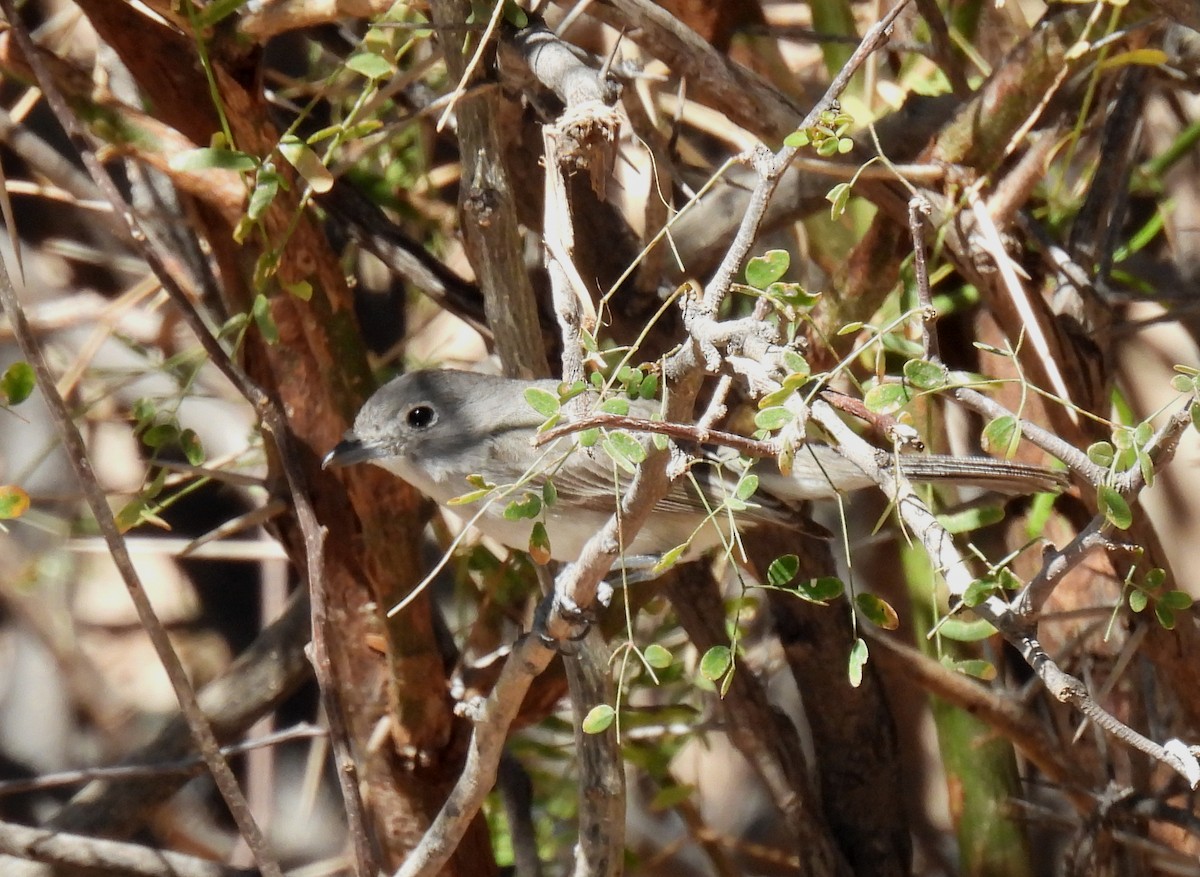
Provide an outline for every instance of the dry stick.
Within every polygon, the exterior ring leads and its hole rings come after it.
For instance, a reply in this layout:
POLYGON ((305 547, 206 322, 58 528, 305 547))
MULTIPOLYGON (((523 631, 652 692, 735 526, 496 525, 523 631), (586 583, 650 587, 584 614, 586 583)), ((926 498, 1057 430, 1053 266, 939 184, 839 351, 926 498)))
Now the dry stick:
MULTIPOLYGON (((466 251, 484 297, 485 310, 506 375, 526 378, 547 374, 545 351, 539 329, 536 299, 524 261, 511 179, 504 165, 496 93, 483 92, 462 98, 457 105, 457 132, 460 145, 462 174, 459 202, 466 251)), ((465 0, 433 0, 429 6, 436 29, 442 32, 443 55, 449 72, 461 88, 466 86, 467 62, 460 49, 462 37, 458 29, 470 10, 465 0)))
POLYGON ((913 242, 914 268, 920 313, 922 341, 925 358, 934 362, 940 362, 940 352, 937 335, 933 329, 937 316, 937 312, 933 305, 927 267, 924 237, 924 219, 931 214, 931 206, 925 198, 919 195, 909 201, 909 225, 913 242))
MULTIPOLYGON (((1058 582, 1092 550, 1111 547, 1111 526, 1102 515, 1097 515, 1067 546, 1046 556, 1041 570, 1029 583, 1014 604, 1018 616, 1027 623, 1032 621, 1058 582)), ((1035 445, 1064 461, 1088 483, 1095 488, 1110 482, 1107 469, 1094 463, 1082 452, 1052 433, 1035 424, 1017 419, 1024 437, 1035 445)), ((1179 438, 1191 423, 1190 408, 1198 401, 1193 397, 1155 433, 1145 450, 1156 468, 1165 465, 1174 454, 1179 438)), ((966 407, 988 417, 1014 416, 1004 406, 973 390, 960 388, 954 391, 954 397, 966 407)), ((1110 485, 1125 497, 1134 497, 1145 485, 1141 467, 1137 466, 1113 478, 1110 485)))
MULTIPOLYGON (((1034 635, 1028 633, 1022 620, 1010 605, 999 597, 992 596, 973 608, 976 613, 990 623, 1014 646, 1056 699, 1070 704, 1118 739, 1174 769, 1194 788, 1200 783, 1200 768, 1195 757, 1180 752, 1178 747, 1165 747, 1147 738, 1118 720, 1095 703, 1082 682, 1063 671, 1044 650, 1034 635)), ((945 580, 951 594, 959 598, 972 583, 974 577, 950 536, 919 498, 906 478, 896 470, 885 470, 878 465, 873 448, 847 426, 826 403, 818 400, 812 404, 811 417, 837 440, 842 453, 876 480, 893 500, 904 523, 918 538, 945 580)))
MULTIPOLYGON (((1086 454, 1056 434, 1035 423, 1018 417, 1006 407, 977 391, 966 387, 957 387, 952 392, 954 399, 965 407, 988 418, 1013 417, 1024 438, 1064 463, 1086 481, 1094 485, 1104 483, 1108 470, 1092 462, 1086 454)), ((951 374, 951 381, 956 380, 956 375, 951 374)), ((969 376, 963 375, 963 380, 969 380, 969 376)))
MULTIPOLYGON (((728 292, 758 234, 758 230, 772 195, 783 173, 799 149, 786 146, 773 156, 762 149, 750 157, 760 172, 760 178, 748 205, 738 232, 715 275, 706 287, 703 305, 705 314, 712 318, 728 292)), ((831 83, 823 96, 806 115, 798 127, 802 131, 813 126, 823 112, 830 108, 866 58, 885 43, 895 20, 909 0, 899 0, 891 10, 866 33, 858 47, 831 83)))
MULTIPOLYGON (((1117 720, 1094 701, 1083 684, 1058 668, 1033 636, 1026 632, 1058 582, 1094 549, 1112 547, 1109 535, 1113 527, 1100 513, 1067 546, 1044 557, 1042 568, 1010 605, 994 595, 975 611, 991 623, 1018 649, 1056 699, 1070 703, 1112 735, 1174 768, 1195 788, 1200 779, 1200 770, 1195 751, 1181 746, 1162 747, 1117 720)), ((1018 421, 1025 436, 1048 452, 1067 460, 1097 488, 1109 480, 1107 470, 1094 464, 1081 452, 1036 425, 1018 421)), ((1167 462, 1174 451, 1180 436, 1191 422, 1190 409, 1195 397, 1156 433, 1146 450, 1156 465, 1167 462)), ((954 392, 960 402, 991 417, 1012 416, 1003 406, 965 387, 954 392)), ((927 305, 928 281, 921 282, 924 271, 923 247, 918 237, 914 202, 910 202, 910 216, 917 250, 918 289, 923 291, 922 306, 927 305)), ((1124 496, 1132 496, 1145 485, 1140 465, 1118 478, 1117 488, 1124 496)), ((945 568, 948 583, 951 569, 965 569, 960 561, 945 568)), ((932 557, 943 563, 945 558, 931 550, 929 541, 925 543, 932 557)), ((926 334, 926 353, 931 353, 929 338, 926 334)), ((936 544, 947 546, 947 540, 939 539, 936 544)), ((905 503, 897 503, 904 516, 905 503)))
MULTIPOLYGON (((552 298, 562 337, 562 380, 570 384, 585 377, 581 331, 596 332, 597 317, 589 288, 574 264, 575 237, 565 169, 582 167, 590 174, 594 191, 603 191, 613 163, 619 120, 611 106, 618 93, 580 55, 539 23, 523 29, 504 45, 515 49, 538 81, 553 90, 566 105, 557 120, 543 126, 545 184, 543 215, 544 257, 551 285, 552 298)), ((595 628, 579 644, 576 655, 564 658, 575 722, 576 760, 580 771, 578 837, 574 873, 596 877, 619 874, 623 866, 626 790, 615 726, 595 735, 584 731, 582 726, 591 706, 612 700, 608 647, 595 628)))
MULTIPOLYGON (((269 396, 234 363, 204 321, 152 242, 143 230, 103 165, 97 160, 79 124, 16 13, 13 0, 0 0, 0 5, 54 115, 68 135, 92 177, 119 216, 123 217, 131 241, 159 280, 210 359, 258 413, 264 426, 274 437, 304 539, 308 580, 312 594, 314 665, 326 707, 350 833, 354 840, 359 875, 375 874, 356 782, 356 769, 347 744, 347 733, 336 698, 332 697, 331 664, 325 644, 326 614, 324 610, 323 559, 323 532, 313 510, 285 416, 269 396)), ((267 875, 279 874, 278 865, 267 858, 262 834, 245 805, 245 798, 217 746, 204 715, 196 710, 194 692, 184 677, 184 688, 175 687, 183 714, 243 836, 267 875)))
POLYGON ((48 864, 57 868, 86 869, 89 874, 99 871, 136 877, 252 877, 256 872, 184 854, 160 850, 142 845, 78 835, 8 823, 0 823, 0 853, 48 864))
POLYGON ((539 447, 561 437, 595 427, 599 427, 665 435, 673 439, 698 444, 712 444, 730 447, 755 458, 777 457, 780 451, 778 444, 772 441, 756 440, 739 435, 699 426, 640 418, 594 411, 582 417, 556 426, 534 437, 534 446, 539 447))
MULTIPOLYGON (((40 775, 30 779, 0 781, 0 797, 98 781, 118 782, 172 774, 193 775, 205 769, 204 759, 193 757, 180 760, 157 763, 131 764, 63 771, 40 775)), ((221 747, 222 754, 231 757, 261 748, 292 741, 327 736, 328 730, 305 722, 235 744, 221 747)))
MULTIPOLYGON (((1108 548, 1112 546, 1111 535, 1115 527, 1101 514, 1097 514, 1089 524, 1064 548, 1044 558, 1042 569, 1028 584, 1014 602, 1017 616, 1027 623, 1036 618, 1041 608, 1063 576, 1082 561, 1085 556, 1096 548, 1108 548)), ((1191 406, 1199 403, 1194 396, 1183 408, 1169 419, 1154 435, 1144 450, 1156 470, 1166 464, 1174 454, 1182 434, 1191 424, 1191 406)), ((1127 472, 1115 477, 1111 485, 1126 498, 1133 499, 1145 485, 1141 466, 1136 466, 1127 472)), ((1098 487, 1104 484, 1103 480, 1093 485, 1098 487)))

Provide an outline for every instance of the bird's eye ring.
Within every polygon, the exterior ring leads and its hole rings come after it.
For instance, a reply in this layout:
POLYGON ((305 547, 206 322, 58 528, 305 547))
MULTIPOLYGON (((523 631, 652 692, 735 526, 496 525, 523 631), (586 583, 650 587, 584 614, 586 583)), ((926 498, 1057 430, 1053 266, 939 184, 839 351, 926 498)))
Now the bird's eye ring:
POLYGON ((405 420, 409 426, 415 429, 424 429, 429 427, 436 423, 437 419, 437 414, 434 408, 426 404, 419 404, 409 409, 405 416, 405 420))

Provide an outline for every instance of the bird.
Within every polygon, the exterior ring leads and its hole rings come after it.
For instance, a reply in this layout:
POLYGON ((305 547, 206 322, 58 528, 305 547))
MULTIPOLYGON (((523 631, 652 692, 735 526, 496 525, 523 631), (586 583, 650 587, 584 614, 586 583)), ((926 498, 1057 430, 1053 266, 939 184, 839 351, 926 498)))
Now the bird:
MULTIPOLYGON (((448 369, 426 369, 403 374, 380 387, 361 407, 350 430, 322 461, 325 468, 369 462, 396 475, 492 539, 513 549, 528 550, 534 523, 543 522, 551 560, 575 561, 589 538, 608 522, 632 478, 598 446, 584 447, 570 434, 536 448, 533 441, 547 418, 526 401, 525 391, 534 387, 558 396, 558 381, 526 380, 448 369)), ((635 556, 656 558, 683 546, 689 559, 728 539, 719 526, 740 482, 735 453, 704 455, 690 471, 692 478, 678 478, 625 552, 635 556)), ((735 520, 742 526, 797 522, 797 507, 806 501, 827 499, 875 485, 870 476, 827 444, 810 439, 798 448, 788 475, 769 465, 756 465, 757 491, 748 499, 737 496, 735 520)), ((1034 465, 979 456, 907 455, 897 457, 902 473, 913 481, 955 483, 1015 494, 1062 490, 1068 484, 1063 473, 1034 465)), ((650 418, 658 409, 654 401, 631 401, 630 416, 650 418)))

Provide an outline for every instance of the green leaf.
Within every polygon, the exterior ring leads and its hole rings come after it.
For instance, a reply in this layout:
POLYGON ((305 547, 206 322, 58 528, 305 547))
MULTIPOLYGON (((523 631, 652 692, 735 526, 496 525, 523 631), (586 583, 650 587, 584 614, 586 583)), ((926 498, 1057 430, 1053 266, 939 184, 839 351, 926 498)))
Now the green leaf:
POLYGON ((834 576, 824 576, 815 578, 796 586, 795 592, 798 597, 814 604, 826 605, 831 601, 841 596, 845 590, 845 586, 841 579, 834 576))
POLYGON ((1092 444, 1087 448, 1086 453, 1090 461, 1096 465, 1107 468, 1112 465, 1115 459, 1115 450, 1112 444, 1106 441, 1101 441, 1092 444))
POLYGON ((714 646, 707 650, 701 659, 699 667, 700 673, 703 678, 711 682, 715 682, 727 673, 732 665, 732 654, 730 648, 726 646, 714 646))
MULTIPOLYGON (((762 396, 758 401, 758 405, 761 410, 778 407, 788 400, 795 394, 797 387, 796 383, 785 379, 778 389, 772 391, 762 396)), ((801 378, 798 383, 803 384, 803 380, 801 378)))
POLYGON ((280 337, 278 329, 271 314, 269 302, 266 296, 260 293, 255 297, 252 307, 252 315, 265 341, 271 345, 278 343, 280 337))
POLYGON ((1167 576, 1164 569, 1155 567, 1149 570, 1146 574, 1143 581, 1143 585, 1147 590, 1156 591, 1165 584, 1167 576))
POLYGON ((1154 485, 1155 475, 1153 462, 1149 454, 1140 446, 1136 452, 1136 459, 1141 472, 1142 479, 1147 487, 1154 485))
POLYGON ((306 302, 311 300, 313 291, 312 285, 306 280, 302 280, 290 283, 281 281, 281 285, 289 294, 298 299, 306 302))
POLYGON ((811 375, 811 367, 807 360, 798 352, 787 348, 782 355, 783 362, 790 374, 798 375, 805 378, 811 375))
POLYGON ((601 431, 597 428, 589 428, 578 432, 578 442, 581 447, 593 447, 599 440, 601 431))
POLYGON ((665 669, 670 666, 673 661, 673 657, 669 650, 656 643, 648 646, 643 653, 643 657, 647 664, 654 669, 659 670, 665 669))
POLYGON ((142 519, 143 514, 146 510, 147 506, 145 499, 138 497, 132 500, 119 510, 114 517, 114 522, 121 533, 127 532, 135 527, 142 519))
POLYGON ((540 387, 529 387, 524 392, 524 398, 527 404, 537 413, 545 418, 549 418, 559 413, 561 406, 559 399, 556 395, 540 387))
POLYGON ((503 517, 507 520, 533 519, 540 515, 542 507, 540 496, 531 492, 526 492, 522 497, 510 501, 503 510, 503 517))
POLYGON ((794 282, 777 282, 769 284, 765 291, 765 295, 777 302, 800 311, 809 311, 820 301, 820 293, 811 293, 805 290, 801 284, 794 282))
POLYGON ((5 405, 17 405, 29 398, 33 391, 35 384, 35 379, 32 367, 24 361, 19 361, 11 364, 5 371, 0 379, 0 392, 5 396, 5 405))
POLYGON ((965 590, 962 596, 963 603, 969 607, 978 606, 995 593, 999 588, 999 583, 995 577, 989 574, 973 581, 965 590))
POLYGON ((1161 603, 1155 604, 1155 614, 1161 626, 1167 630, 1173 630, 1176 623, 1175 612, 1170 608, 1161 603))
POLYGON ((256 176, 255 184, 247 207, 247 218, 251 220, 257 220, 262 218, 284 184, 283 178, 274 169, 264 166, 256 176))
POLYGON ((518 29, 527 27, 529 22, 528 13, 522 8, 511 0, 505 0, 503 10, 503 15, 505 19, 509 24, 518 29))
POLYGON ((806 130, 797 130, 786 136, 783 143, 787 146, 798 149, 806 146, 810 143, 810 139, 806 130))
POLYGON ((943 364, 924 360, 908 360, 903 367, 903 373, 906 379, 915 387, 924 391, 931 391, 944 387, 948 381, 948 369, 943 364))
POLYGON ((845 213, 852 190, 851 184, 847 182, 843 182, 835 185, 826 194, 825 199, 831 203, 830 218, 835 219, 845 213))
POLYGON ((179 436, 179 445, 189 463, 194 466, 199 466, 205 461, 205 453, 200 439, 196 432, 190 428, 182 431, 179 436))
POLYGON ((751 258, 746 267, 745 274, 747 282, 750 286, 763 291, 772 283, 781 279, 790 266, 790 254, 785 250, 773 249, 768 251, 764 255, 751 258))
POLYGON ((691 798, 695 787, 685 784, 672 784, 661 787, 650 801, 649 809, 655 813, 660 813, 673 810, 691 798))
POLYGON ((735 496, 739 499, 744 501, 749 499, 757 491, 759 484, 759 477, 752 473, 746 473, 739 482, 735 491, 735 496))
POLYGON ((285 134, 279 145, 280 152, 304 179, 315 193, 326 193, 332 188, 334 181, 333 175, 314 151, 303 141, 294 135, 285 134))
POLYGON ((258 167, 259 163, 255 157, 244 152, 222 148, 202 147, 175 154, 168 162, 170 169, 181 172, 188 172, 213 169, 230 170, 240 172, 251 171, 258 167))
POLYGON ((851 650, 848 663, 848 675, 851 685, 856 688, 860 686, 862 682, 864 670, 869 657, 869 651, 866 643, 862 638, 858 638, 851 650))
POLYGON ((657 575, 671 568, 678 563, 680 559, 690 546, 690 543, 683 543, 672 548, 663 554, 655 564, 652 570, 652 574, 657 575))
POLYGON ((452 498, 446 501, 446 505, 451 506, 456 506, 469 504, 481 500, 490 494, 493 488, 481 488, 452 498))
POLYGON ((903 384, 894 382, 879 383, 869 389, 864 397, 864 403, 869 410, 879 414, 893 414, 901 410, 912 398, 912 394, 909 388, 903 384))
POLYGON ((881 598, 873 594, 867 593, 860 593, 855 596, 855 604, 859 611, 873 624, 885 630, 896 630, 899 625, 898 615, 892 606, 881 598))
POLYGON ((539 565, 545 565, 552 559, 550 542, 547 530, 542 521, 537 521, 531 530, 528 547, 528 552, 532 560, 539 565))
POLYGON ((1160 604, 1172 610, 1180 611, 1190 608, 1193 604, 1193 598, 1187 592, 1180 590, 1173 590, 1164 594, 1160 599, 1160 604))
POLYGON ((760 429, 771 431, 780 429, 795 420, 795 415, 787 408, 780 406, 772 406, 757 412, 754 419, 755 426, 760 429))
POLYGON ((628 399, 619 397, 613 397, 603 401, 599 407, 599 411, 619 416, 627 416, 629 412, 630 408, 628 399))
POLYGON ((14 485, 0 485, 0 520, 8 520, 17 518, 24 514, 30 507, 30 498, 24 490, 14 485))
POLYGON ((1129 592, 1128 603, 1131 610, 1136 613, 1140 613, 1146 608, 1149 603, 1149 595, 1144 591, 1135 588, 1129 592))
POLYGON ((380 80, 390 77, 393 71, 393 65, 381 56, 370 52, 361 52, 350 56, 345 62, 345 66, 352 71, 372 80, 380 80))
POLYGON ((641 443, 631 434, 621 430, 610 432, 604 442, 605 450, 620 464, 617 456, 634 465, 644 462, 647 456, 647 452, 641 443))
POLYGON ((1098 489, 1098 504, 1100 510, 1112 525, 1122 530, 1127 529, 1131 526, 1133 519, 1130 507, 1120 493, 1110 486, 1104 485, 1098 489))
POLYGON ((985 426, 982 435, 982 444, 984 449, 1007 458, 1012 456, 1016 451, 1020 438, 1020 432, 1017 418, 1011 415, 1003 415, 992 420, 985 426))
POLYGON ((1193 428, 1200 432, 1200 403, 1193 402, 1190 408, 1190 412, 1193 428))
POLYGON ((954 660, 943 659, 944 664, 957 672, 985 681, 991 681, 995 679, 997 674, 995 667, 988 661, 981 659, 954 660))
POLYGON ((180 431, 177 424, 168 422, 152 426, 143 433, 142 440, 147 446, 156 450, 178 442, 180 431))
POLYGON ((776 558, 769 566, 767 572, 767 583, 774 587, 785 587, 794 580, 799 570, 799 557, 793 553, 776 558))
POLYGON ((989 638, 997 633, 996 628, 986 620, 980 619, 966 620, 955 618, 944 620, 938 627, 939 635, 945 638, 964 643, 978 642, 989 638))
POLYGON ((970 508, 957 512, 941 514, 937 516, 938 521, 949 534, 959 534, 971 531, 995 524, 1003 520, 1005 516, 1004 507, 995 505, 985 505, 974 508, 970 508))
POLYGON ((542 488, 542 498, 543 502, 546 507, 552 507, 558 501, 558 494, 557 489, 554 483, 551 479, 547 478, 543 483, 542 488))
POLYGON ((602 733, 610 727, 615 719, 616 713, 612 706, 605 704, 600 704, 591 709, 582 722, 582 730, 588 734, 597 734, 602 733))
POLYGON ((644 378, 638 388, 638 394, 639 398, 647 400, 652 400, 657 397, 659 385, 659 378, 657 374, 653 373, 649 373, 644 378))

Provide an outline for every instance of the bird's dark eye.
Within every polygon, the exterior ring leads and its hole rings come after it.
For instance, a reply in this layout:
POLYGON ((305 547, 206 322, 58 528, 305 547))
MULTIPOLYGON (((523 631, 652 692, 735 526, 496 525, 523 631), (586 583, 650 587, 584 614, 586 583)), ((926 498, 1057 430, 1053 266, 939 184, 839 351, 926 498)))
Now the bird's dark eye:
POLYGON ((433 425, 437 420, 437 414, 433 407, 425 404, 420 404, 409 409, 405 417, 407 424, 414 429, 424 429, 433 425))

